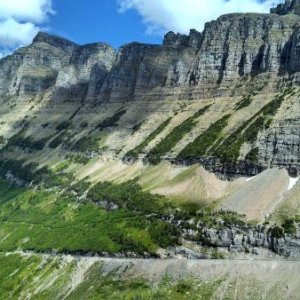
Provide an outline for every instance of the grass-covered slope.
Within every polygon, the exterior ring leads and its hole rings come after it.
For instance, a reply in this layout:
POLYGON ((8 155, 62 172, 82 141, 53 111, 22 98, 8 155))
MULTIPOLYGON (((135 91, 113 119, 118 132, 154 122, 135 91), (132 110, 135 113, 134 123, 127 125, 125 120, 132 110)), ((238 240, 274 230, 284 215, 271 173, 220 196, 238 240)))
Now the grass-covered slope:
POLYGON ((125 154, 124 160, 128 160, 127 159, 131 160, 135 160, 137 159, 139 154, 145 149, 152 140, 166 128, 169 124, 172 118, 168 118, 168 119, 159 125, 143 142, 133 149, 129 151, 125 154))
MULTIPOLYGON (((8 255, 0 254, 0 299, 13 299, 24 298, 30 296, 30 299, 100 299, 191 299, 210 299, 224 280, 211 280, 207 282, 187 277, 180 280, 166 277, 160 280, 154 285, 148 280, 136 276, 132 278, 124 276, 120 276, 120 270, 114 269, 106 275, 103 266, 103 262, 90 259, 92 262, 85 262, 92 267, 80 270, 80 264, 74 260, 67 260, 66 258, 52 257, 43 258, 37 255, 22 256, 17 254, 12 254, 8 255), (78 276, 77 282, 72 283, 73 276, 78 276), (80 271, 85 273, 80 276, 80 271)), ((131 266, 126 266, 129 270, 131 266)), ((121 271, 125 275, 126 271, 121 271)))
POLYGON ((203 108, 202 108, 198 111, 192 116, 187 119, 179 125, 174 128, 166 137, 147 154, 147 159, 150 163, 155 164, 159 163, 162 157, 172 149, 186 134, 188 134, 197 123, 197 119, 203 115, 205 114, 205 112, 209 109, 211 105, 208 105, 203 108))
MULTIPOLYGON (((293 90, 286 89, 281 93, 276 95, 272 101, 265 105, 256 113, 233 132, 228 135, 224 131, 230 122, 229 119, 232 115, 228 114, 223 117, 214 123, 204 132, 200 135, 192 142, 185 147, 178 155, 178 159, 195 159, 207 156, 207 157, 211 157, 211 156, 219 158, 224 162, 234 162, 238 160, 241 154, 241 148, 246 143, 253 144, 257 141, 258 133, 268 129, 272 123, 274 117, 280 108, 287 96, 292 94, 293 90)), ((258 149, 255 145, 246 156, 246 159, 256 162, 258 161, 258 149)), ((252 101, 249 95, 248 97, 242 99, 237 105, 235 109, 237 111, 249 106, 252 101)))
POLYGON ((18 162, 14 165, 9 161, 11 173, 22 177, 25 182, 31 182, 35 187, 16 187, 15 183, 4 180, 0 181, 0 251, 31 250, 37 252, 80 253, 95 253, 124 254, 133 253, 144 256, 156 256, 159 248, 180 245, 184 232, 190 229, 194 230, 191 239, 201 243, 201 230, 205 227, 223 228, 236 224, 245 224, 244 217, 232 212, 218 211, 212 211, 210 207, 189 206, 178 208, 165 197, 143 191, 139 185, 132 181, 119 184, 101 182, 92 186, 87 182, 72 183, 74 178, 70 175, 48 170, 38 171, 34 169, 25 169, 18 167, 18 162), (25 170, 30 171, 25 177, 25 170), (222 226, 218 220, 223 220, 222 226))
POLYGON ((45 252, 54 250, 59 252, 78 253, 85 253, 89 252, 98 253, 107 252, 111 254, 121 252, 131 251, 142 254, 146 252, 154 255, 158 248, 176 244, 179 236, 177 229, 170 224, 160 221, 159 217, 149 218, 146 214, 163 214, 168 205, 160 197, 145 193, 133 184, 116 186, 108 183, 99 184, 90 190, 87 200, 81 201, 74 194, 76 190, 80 196, 84 193, 86 186, 80 185, 73 187, 71 192, 66 191, 62 194, 58 192, 48 192, 42 188, 38 190, 19 188, 14 187, 7 182, 1 182, 0 189, 0 204, 1 208, 0 217, 1 226, 0 237, 0 251, 12 251, 17 249, 30 250, 45 252))
POLYGON ((230 115, 227 115, 222 118, 210 126, 206 131, 196 138, 193 142, 189 144, 179 153, 178 158, 181 159, 187 159, 198 158, 205 155, 209 148, 213 146, 218 140, 222 135, 222 131, 228 124, 228 120, 230 117, 230 115))
MULTIPOLYGON (((19 170, 18 178, 31 181, 31 166, 40 170, 34 175, 33 182, 41 180, 50 186, 58 180, 64 181, 63 177, 52 178, 47 172, 43 174, 45 167, 63 166, 75 176, 74 181, 87 177, 93 184, 102 181, 111 181, 118 183, 129 181, 134 178, 140 183, 142 189, 167 196, 174 202, 211 205, 214 203, 217 208, 222 207, 222 202, 236 189, 243 188, 245 182, 241 179, 229 183, 219 180, 212 174, 206 173, 198 164, 186 169, 183 165, 172 164, 176 159, 196 161, 199 156, 205 159, 212 156, 220 157, 224 162, 242 159, 259 164, 264 158, 262 151, 263 142, 268 140, 266 134, 271 135, 278 123, 286 119, 282 107, 289 112, 291 119, 297 115, 297 91, 287 90, 284 97, 272 95, 252 95, 250 100, 245 96, 242 100, 238 98, 211 99, 192 101, 137 103, 104 103, 98 106, 83 105, 78 108, 72 103, 58 103, 49 106, 36 101, 20 103, 16 102, 14 107, 10 107, 9 103, 1 103, 0 144, 5 159, 10 159, 11 163, 22 161, 24 171, 19 170), (146 163, 153 152, 156 162, 162 159, 162 163, 155 165, 146 163), (134 155, 126 156, 133 148, 134 155), (171 163, 165 161, 166 153, 171 163), (272 108, 275 102, 280 105, 272 108), (263 126, 259 123, 263 118, 263 126), (128 160, 123 161, 124 155, 128 160)), ((3 179, 13 166, 9 164, 3 166, 3 179)))
POLYGON ((147 299, 151 300, 164 299, 171 300, 176 299, 207 300, 220 298, 225 299, 259 299, 263 300, 276 299, 286 299, 297 300, 299 293, 299 262, 272 262, 272 272, 270 272, 270 261, 238 261, 234 262, 201 260, 197 261, 183 260, 174 261, 142 260, 115 261, 111 259, 102 260, 98 258, 86 257, 80 257, 21 254, 0 254, 0 299, 31 299, 36 300, 45 299, 66 299, 70 300, 95 299, 103 300, 112 299, 122 299, 126 300, 139 299, 147 299))

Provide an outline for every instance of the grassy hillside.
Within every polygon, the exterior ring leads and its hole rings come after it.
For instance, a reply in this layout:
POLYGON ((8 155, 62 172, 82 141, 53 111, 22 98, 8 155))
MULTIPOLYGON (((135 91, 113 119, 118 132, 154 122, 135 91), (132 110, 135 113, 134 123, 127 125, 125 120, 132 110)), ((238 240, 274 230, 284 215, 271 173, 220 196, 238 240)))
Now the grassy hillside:
POLYGON ((1 208, 0 217, 1 226, 0 237, 0 251, 13 251, 17 249, 30 250, 45 252, 50 251, 74 253, 85 253, 89 252, 98 253, 106 252, 113 253, 131 251, 142 254, 145 252, 154 255, 159 247, 164 247, 178 243, 179 233, 175 227, 156 218, 148 218, 146 214, 164 214, 168 207, 160 197, 144 193, 136 186, 130 184, 117 186, 107 183, 98 185, 92 188, 88 194, 88 200, 79 200, 84 193, 86 188, 85 184, 73 186, 70 190, 63 193, 58 192, 50 192, 42 188, 37 190, 12 187, 8 182, 0 182, 0 204, 1 208))
MULTIPOLYGON (((239 189, 243 190, 247 180, 241 179, 228 182, 219 179, 214 175, 204 171, 200 166, 194 165, 189 167, 171 164, 163 159, 184 161, 192 158, 217 156, 225 162, 244 158, 249 161, 258 162, 263 156, 258 147, 259 140, 263 139, 266 132, 276 123, 285 121, 286 116, 282 114, 282 106, 286 109, 290 108, 292 118, 296 113, 297 90, 286 90, 282 95, 256 95, 248 94, 242 97, 221 98, 196 101, 116 103, 102 104, 98 106, 84 105, 77 105, 73 103, 47 103, 47 99, 33 99, 27 102, 16 102, 13 108, 8 102, 1 103, 0 145, 3 159, 22 160, 24 164, 34 164, 35 166, 53 168, 59 166, 72 173, 76 179, 86 179, 94 183, 106 181, 121 183, 135 179, 145 191, 166 196, 175 202, 214 206, 219 209, 224 201, 239 189)), ((242 206, 238 212, 248 214, 242 206)), ((285 196, 285 188, 281 191, 285 196)), ((263 211, 258 215, 264 215, 263 211)))
POLYGON ((20 296, 31 295, 31 299, 58 299, 63 296, 68 296, 64 299, 154 299, 210 299, 220 285, 223 280, 219 280, 208 282, 202 282, 195 279, 183 279, 175 282, 171 279, 165 278, 154 287, 148 280, 141 278, 119 278, 117 269, 105 275, 101 261, 94 263, 91 268, 87 270, 78 286, 72 287, 72 283, 71 279, 74 274, 78 266, 76 261, 67 262, 61 258, 49 257, 45 259, 37 255, 23 257, 17 254, 13 254, 6 256, 0 253, 0 299, 16 299, 20 296), (51 277, 51 282, 47 282, 51 277))
POLYGON ((222 262, 200 261, 147 261, 143 260, 133 261, 123 261, 103 260, 95 258, 79 258, 64 256, 59 256, 23 254, 0 254, 0 299, 45 299, 121 299, 131 300, 136 299, 217 299, 221 296, 224 299, 246 298, 252 300, 259 299, 263 300, 274 299, 298 299, 299 287, 297 279, 299 264, 286 262, 272 262, 272 272, 268 272, 269 268, 267 262, 235 262, 230 265, 222 262), (209 273, 203 270, 211 269, 213 263, 213 268, 209 273))

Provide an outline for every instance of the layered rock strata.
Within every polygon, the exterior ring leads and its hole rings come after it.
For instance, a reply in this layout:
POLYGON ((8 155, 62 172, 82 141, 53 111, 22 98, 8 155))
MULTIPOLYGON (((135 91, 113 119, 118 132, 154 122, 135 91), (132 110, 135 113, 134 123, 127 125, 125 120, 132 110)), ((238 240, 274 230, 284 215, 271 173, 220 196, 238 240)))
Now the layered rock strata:
MULTIPOLYGON (((103 103, 136 101, 181 100, 196 100, 201 101, 205 98, 221 99, 225 96, 235 97, 247 91, 257 95, 264 95, 280 92, 286 87, 292 88, 300 85, 300 21, 299 0, 287 1, 271 10, 272 14, 228 14, 206 24, 202 33, 192 30, 188 36, 171 32, 166 34, 162 45, 154 45, 131 43, 123 46, 117 51, 105 43, 98 43, 81 46, 65 39, 40 32, 34 39, 33 43, 0 60, 0 101, 12 98, 22 101, 22 99, 43 98, 45 94, 53 103, 68 102, 98 105, 103 103)), ((293 103, 280 109, 272 119, 272 126, 265 126, 259 133, 255 142, 249 146, 257 147, 257 161, 251 162, 243 161, 247 153, 240 153, 240 161, 227 164, 221 163, 219 157, 201 157, 197 160, 182 163, 200 162, 210 170, 228 175, 254 175, 271 166, 287 167, 295 176, 300 169, 300 138, 299 125, 300 115, 299 102, 295 97, 293 103)))

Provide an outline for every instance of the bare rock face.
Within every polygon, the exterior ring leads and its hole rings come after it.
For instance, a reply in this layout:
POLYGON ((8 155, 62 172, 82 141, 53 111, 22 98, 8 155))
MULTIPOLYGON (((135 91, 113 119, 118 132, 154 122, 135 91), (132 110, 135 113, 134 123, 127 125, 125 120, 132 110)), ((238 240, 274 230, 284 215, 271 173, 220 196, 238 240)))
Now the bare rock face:
POLYGON ((83 101, 89 90, 92 97, 93 95, 93 85, 101 84, 101 82, 111 67, 115 58, 115 51, 108 45, 101 43, 81 46, 62 38, 50 35, 46 33, 38 33, 30 46, 18 50, 13 54, 1 60, 0 61, 0 95, 6 96, 13 95, 29 97, 46 92, 48 90, 52 91, 52 98, 56 101, 74 100, 83 101))
POLYGON ((295 20, 287 20, 278 16, 255 14, 233 14, 220 17, 218 20, 206 24, 203 41, 189 80, 196 84, 211 84, 231 82, 240 77, 247 75, 255 75, 262 72, 276 72, 280 69, 282 50, 292 34, 295 20))
POLYGON ((276 14, 280 15, 291 14, 295 14, 300 15, 300 1, 298 0, 285 0, 285 3, 282 3, 271 9, 270 12, 276 14))
MULTIPOLYGON (((267 229, 262 226, 257 226, 257 228, 235 228, 234 226, 230 229, 228 228, 221 230, 203 228, 202 239, 204 244, 220 248, 227 248, 231 252, 250 252, 254 254, 258 254, 260 248, 266 248, 282 256, 293 258, 300 258, 300 253, 299 249, 300 243, 298 234, 294 234, 289 236, 275 237, 267 229)), ((297 231, 299 226, 297 224, 297 231)))
POLYGON ((99 93, 98 101, 119 101, 123 98, 123 101, 154 100, 161 99, 170 92, 169 88, 173 89, 182 85, 184 86, 186 81, 186 75, 189 71, 190 67, 195 59, 197 50, 191 47, 180 47, 152 45, 133 43, 124 46, 120 49, 117 58, 111 71, 100 90, 99 93))
POLYGON ((68 64, 73 50, 79 46, 71 42, 68 42, 63 39, 51 36, 44 33, 39 33, 36 37, 31 45, 27 47, 19 49, 13 54, 0 60, 0 95, 17 95, 21 96, 26 94, 30 95, 40 93, 51 87, 55 84, 58 73, 62 68, 68 64))
POLYGON ((107 75, 111 68, 115 59, 115 51, 109 46, 103 43, 97 43, 95 44, 91 44, 78 47, 73 52, 68 65, 59 72, 57 77, 53 99, 57 101, 83 101, 87 96, 92 102, 96 95, 97 87, 102 85, 103 80, 107 75))
POLYGON ((287 167, 292 175, 296 175, 299 173, 293 169, 297 166, 299 170, 299 159, 300 151, 299 147, 300 127, 300 118, 287 118, 279 122, 272 128, 265 133, 262 137, 259 143, 261 154, 261 162, 267 165, 283 167, 287 167))
POLYGON ((33 40, 33 44, 39 44, 41 43, 46 44, 55 48, 62 49, 60 50, 71 53, 79 46, 74 43, 63 38, 56 36, 51 35, 44 32, 39 32, 33 40))
POLYGON ((194 29, 191 29, 189 36, 180 34, 180 33, 175 34, 174 32, 168 32, 165 36, 163 42, 163 46, 170 46, 177 47, 181 46, 186 47, 192 47, 197 49, 201 46, 202 38, 202 34, 194 29))
POLYGON ((189 36, 178 34, 171 32, 167 33, 162 46, 138 44, 136 43, 125 45, 120 50, 111 72, 105 81, 100 91, 98 101, 105 99, 105 101, 122 99, 127 100, 183 99, 230 95, 236 84, 248 76, 252 78, 265 73, 265 78, 276 77, 280 73, 298 72, 299 68, 298 63, 299 59, 298 46, 298 31, 297 27, 300 21, 299 17, 295 15, 284 16, 257 14, 231 14, 223 16, 216 20, 206 24, 203 34, 192 30, 189 36))
MULTIPOLYGON (((51 89, 54 101, 84 101, 95 102, 152 100, 161 99, 195 99, 230 95, 240 81, 258 76, 273 79, 267 83, 273 90, 282 75, 299 72, 300 63, 299 40, 300 17, 294 14, 283 15, 273 14, 230 14, 222 16, 215 21, 207 23, 202 33, 192 30, 189 35, 176 34, 172 32, 167 33, 162 45, 151 45, 135 43, 124 45, 117 53, 109 46, 102 43, 80 46, 67 40, 44 33, 39 33, 30 46, 20 49, 10 56, 0 61, 0 94, 32 95, 51 89)), ((291 2, 294 8, 296 2, 291 2)))
POLYGON ((299 72, 300 64, 300 27, 298 26, 297 26, 294 31, 288 42, 286 43, 282 58, 282 68, 285 72, 290 74, 299 72))
POLYGON ((176 47, 183 46, 185 47, 188 46, 189 42, 189 38, 187 35, 183 35, 179 33, 175 34, 175 33, 171 31, 167 33, 164 38, 163 43, 164 46, 172 46, 176 47))

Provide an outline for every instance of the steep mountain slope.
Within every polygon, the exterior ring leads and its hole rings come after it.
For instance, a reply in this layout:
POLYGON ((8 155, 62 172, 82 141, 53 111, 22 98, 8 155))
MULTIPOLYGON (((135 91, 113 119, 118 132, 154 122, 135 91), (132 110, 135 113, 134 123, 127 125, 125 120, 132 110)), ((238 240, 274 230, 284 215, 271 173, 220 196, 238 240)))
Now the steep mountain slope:
MULTIPOLYGON (((297 82, 299 68, 298 37, 298 28, 300 17, 294 14, 281 15, 241 14, 232 14, 221 17, 215 21, 208 23, 202 33, 192 30, 189 36, 171 33, 166 35, 163 45, 146 45, 135 43, 123 46, 117 53, 106 44, 96 44, 80 46, 66 40, 43 33, 39 33, 30 46, 19 50, 14 54, 1 60, 1 74, 0 91, 2 101, 16 102, 39 101, 56 106, 65 102, 74 102, 73 107, 93 105, 100 107, 104 103, 117 103, 138 102, 137 109, 142 110, 144 105, 150 105, 150 101, 166 101, 167 109, 171 111, 176 102, 192 99, 199 103, 222 105, 226 101, 230 104, 219 117, 231 114, 221 125, 224 132, 218 136, 213 136, 201 150, 196 141, 202 142, 203 138, 195 136, 195 144, 190 146, 178 156, 180 162, 186 164, 201 162, 210 170, 231 176, 256 174, 267 167, 280 166, 286 167, 293 173, 299 169, 299 110, 297 82), (223 151, 233 138, 236 142, 230 154, 223 151), (243 123, 235 118, 245 113, 242 117, 243 123), (247 115, 253 105, 252 115, 247 115), (246 135, 241 139, 237 140, 241 135, 246 135)), ((164 150, 154 151, 156 157, 165 155, 173 148, 179 153, 187 142, 192 142, 193 138, 187 139, 190 130, 186 129, 183 133, 168 146, 169 140, 165 141, 164 150)), ((215 112, 212 119, 216 126, 210 127, 210 131, 219 130, 215 112)), ((139 124, 144 120, 137 118, 132 126, 139 124)), ((195 135, 201 133, 195 124, 195 135)), ((207 129, 206 124, 199 122, 203 129, 207 129)), ((175 137, 180 128, 173 133, 175 137)), ((190 101, 183 105, 194 103, 190 101)), ((209 112, 215 109, 211 106, 209 112)))

